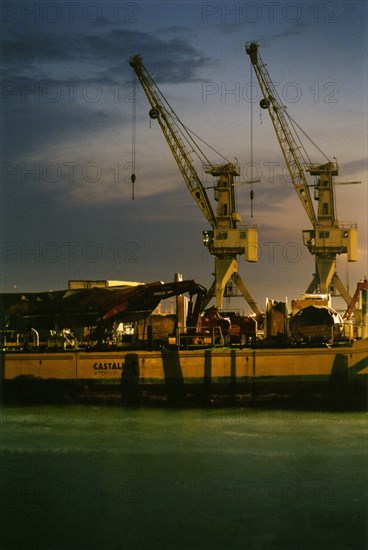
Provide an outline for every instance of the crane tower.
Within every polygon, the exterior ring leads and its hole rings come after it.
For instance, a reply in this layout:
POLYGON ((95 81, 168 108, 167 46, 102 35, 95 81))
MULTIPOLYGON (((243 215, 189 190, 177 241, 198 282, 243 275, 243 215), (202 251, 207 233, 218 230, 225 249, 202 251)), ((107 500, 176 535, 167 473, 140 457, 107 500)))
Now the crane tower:
POLYGON ((258 260, 258 235, 256 226, 247 226, 238 224, 241 220, 240 215, 236 210, 236 204, 234 186, 234 177, 239 176, 239 170, 236 164, 226 161, 221 164, 211 164, 206 157, 203 166, 205 172, 217 179, 213 186, 215 198, 217 204, 216 213, 213 209, 205 188, 193 164, 191 153, 195 144, 188 130, 179 119, 162 95, 153 79, 144 66, 140 55, 135 55, 128 60, 135 72, 142 86, 151 107, 149 114, 151 118, 157 120, 189 190, 193 198, 212 228, 203 232, 203 242, 215 259, 215 279, 206 297, 204 307, 215 296, 217 308, 222 309, 223 298, 227 282, 232 278, 250 307, 258 316, 261 312, 247 289, 238 272, 238 262, 237 257, 243 255, 247 261, 254 262, 258 260))
POLYGON ((347 304, 351 303, 351 297, 337 273, 336 268, 336 256, 340 254, 347 254, 349 263, 357 261, 357 224, 339 222, 336 217, 334 194, 334 177, 338 175, 338 163, 330 161, 321 164, 304 161, 294 128, 289 123, 290 118, 281 102, 275 86, 272 81, 267 69, 260 56, 257 43, 246 43, 246 52, 249 56, 260 86, 263 97, 260 102, 261 108, 268 110, 292 183, 312 225, 312 229, 303 230, 303 242, 311 254, 315 256, 315 273, 311 282, 307 289, 307 293, 319 292, 324 294, 330 292, 331 287, 336 288, 347 304), (310 186, 314 186, 314 198, 318 204, 316 214, 310 192, 310 186), (314 184, 310 185, 306 178, 306 171, 314 178, 314 184))

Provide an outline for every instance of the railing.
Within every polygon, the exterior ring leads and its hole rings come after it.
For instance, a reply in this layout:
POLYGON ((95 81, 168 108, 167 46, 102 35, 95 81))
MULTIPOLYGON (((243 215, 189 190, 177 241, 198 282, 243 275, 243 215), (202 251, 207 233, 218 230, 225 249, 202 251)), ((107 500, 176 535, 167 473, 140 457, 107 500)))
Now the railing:
POLYGON ((195 332, 196 327, 187 327, 187 331, 189 328, 189 332, 183 333, 178 328, 176 335, 176 344, 178 348, 182 347, 182 341, 184 349, 188 350, 197 347, 210 347, 214 348, 219 347, 224 347, 225 343, 225 339, 222 330, 221 326, 215 326, 211 327, 208 327, 208 331, 204 332, 195 332), (210 343, 206 344, 205 340, 207 340, 210 339, 210 343), (190 330, 194 330, 191 335, 190 330), (201 342, 193 342, 196 340, 201 342))

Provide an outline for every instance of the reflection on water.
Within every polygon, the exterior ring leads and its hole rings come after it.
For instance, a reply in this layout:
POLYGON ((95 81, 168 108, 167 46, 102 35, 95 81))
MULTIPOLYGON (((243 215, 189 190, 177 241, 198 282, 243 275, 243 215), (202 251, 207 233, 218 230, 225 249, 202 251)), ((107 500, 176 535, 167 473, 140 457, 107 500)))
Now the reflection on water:
POLYGON ((131 550, 172 550, 335 549, 362 549, 367 547, 367 477, 366 412, 322 412, 243 408, 199 409, 182 409, 98 407, 77 405, 61 407, 46 406, 18 407, 6 406, 1 409, 0 436, 1 527, 0 546, 1 550, 131 550))

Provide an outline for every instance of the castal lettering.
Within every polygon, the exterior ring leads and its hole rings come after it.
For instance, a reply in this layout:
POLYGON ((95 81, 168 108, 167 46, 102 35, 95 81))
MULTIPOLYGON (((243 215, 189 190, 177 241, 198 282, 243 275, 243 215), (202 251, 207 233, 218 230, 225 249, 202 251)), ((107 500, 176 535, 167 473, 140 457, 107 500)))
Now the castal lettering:
POLYGON ((106 363, 108 362, 100 363, 96 363, 98 362, 94 363, 93 368, 96 370, 122 370, 122 366, 121 363, 117 362, 117 363, 114 362, 110 363, 112 362, 106 363))

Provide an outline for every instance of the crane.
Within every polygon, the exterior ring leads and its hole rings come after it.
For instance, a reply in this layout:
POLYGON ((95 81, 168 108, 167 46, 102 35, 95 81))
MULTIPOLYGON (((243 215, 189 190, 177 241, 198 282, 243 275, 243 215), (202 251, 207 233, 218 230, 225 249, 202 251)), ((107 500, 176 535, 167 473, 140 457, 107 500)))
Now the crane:
POLYGON ((227 282, 232 278, 251 308, 257 315, 262 314, 238 272, 238 256, 243 255, 248 262, 258 262, 258 234, 256 226, 242 226, 238 224, 241 220, 240 215, 236 210, 236 200, 234 188, 234 178, 240 174, 237 164, 225 160, 222 164, 214 164, 209 161, 194 140, 189 130, 180 120, 166 100, 144 65, 141 55, 133 55, 129 61, 135 72, 145 93, 151 108, 149 112, 150 118, 158 121, 165 138, 180 170, 186 185, 193 198, 210 225, 212 230, 203 231, 203 242, 215 259, 215 279, 209 290, 204 302, 204 308, 215 295, 217 309, 222 309, 223 298, 227 282), (213 186, 215 198, 217 204, 216 213, 213 209, 205 188, 193 164, 191 154, 195 149, 203 160, 203 167, 205 172, 216 178, 216 182, 213 186))
POLYGON ((260 86, 263 97, 260 102, 260 107, 268 110, 292 183, 312 225, 313 229, 303 230, 303 243, 315 258, 315 271, 312 281, 305 292, 310 293, 319 292, 323 294, 329 293, 331 287, 336 288, 346 303, 350 304, 352 298, 336 271, 336 255, 341 254, 347 254, 349 263, 357 261, 357 225, 350 223, 340 223, 336 217, 334 194, 334 177, 338 175, 339 167, 337 161, 333 162, 329 160, 324 163, 305 162, 302 153, 299 139, 291 119, 283 105, 266 67, 260 56, 257 43, 253 42, 245 44, 246 52, 249 56, 260 86), (314 186, 314 199, 318 201, 317 214, 314 207, 309 188, 314 186), (310 185, 305 177, 307 172, 314 177, 314 184, 310 185))

